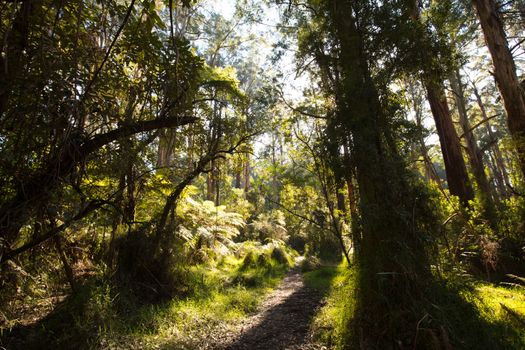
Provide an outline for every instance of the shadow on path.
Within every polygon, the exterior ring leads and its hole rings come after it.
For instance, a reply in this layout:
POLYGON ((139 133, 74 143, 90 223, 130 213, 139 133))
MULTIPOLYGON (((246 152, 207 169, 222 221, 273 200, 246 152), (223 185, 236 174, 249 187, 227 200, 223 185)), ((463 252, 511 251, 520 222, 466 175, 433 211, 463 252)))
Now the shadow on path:
POLYGON ((322 347, 314 343, 309 332, 311 320, 313 316, 322 303, 322 294, 305 286, 302 274, 294 269, 283 281, 278 289, 264 301, 260 311, 244 322, 240 334, 228 344, 218 347, 218 349, 230 350, 275 349, 321 349, 322 347))

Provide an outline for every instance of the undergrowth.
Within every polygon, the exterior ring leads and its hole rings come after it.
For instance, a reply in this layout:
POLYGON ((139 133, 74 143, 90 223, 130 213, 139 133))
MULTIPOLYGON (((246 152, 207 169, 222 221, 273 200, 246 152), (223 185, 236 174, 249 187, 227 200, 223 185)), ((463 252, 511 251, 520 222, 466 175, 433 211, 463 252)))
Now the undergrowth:
MULTIPOLYGON (((525 289, 521 287, 510 287, 473 281, 459 285, 444 281, 428 291, 427 299, 432 301, 432 309, 428 309, 420 324, 420 334, 440 323, 449 338, 451 346, 456 349, 525 349, 525 289)), ((336 267, 324 266, 316 270, 305 273, 305 281, 309 286, 327 293, 326 302, 314 318, 312 327, 318 340, 330 348, 339 349, 346 348, 353 336, 350 332, 355 302, 355 268, 349 268, 343 263, 336 267)))
POLYGON ((129 297, 118 288, 112 285, 111 280, 102 276, 96 276, 83 285, 79 293, 56 308, 54 312, 37 325, 29 328, 21 327, 3 331, 0 344, 9 349, 53 349, 57 348, 70 349, 135 349, 170 348, 191 349, 202 348, 206 342, 212 342, 227 330, 234 328, 239 321, 248 314, 254 312, 262 299, 282 278, 291 265, 295 254, 283 245, 274 242, 264 245, 253 243, 240 244, 235 253, 224 256, 218 260, 186 267, 184 272, 188 293, 184 296, 154 304, 137 304, 134 297, 129 297))

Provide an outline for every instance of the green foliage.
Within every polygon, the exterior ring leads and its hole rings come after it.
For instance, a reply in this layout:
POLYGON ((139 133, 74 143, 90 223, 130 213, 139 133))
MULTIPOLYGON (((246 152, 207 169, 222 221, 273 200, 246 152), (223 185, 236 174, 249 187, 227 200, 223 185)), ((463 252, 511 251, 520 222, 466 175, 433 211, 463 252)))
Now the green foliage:
MULTIPOLYGON (((517 349, 523 347, 525 336, 520 318, 524 316, 523 309, 525 305, 525 295, 522 288, 508 288, 485 284, 477 282, 470 284, 462 281, 461 285, 435 286, 427 292, 427 298, 434 302, 434 309, 426 309, 420 324, 430 331, 437 324, 445 325, 441 332, 445 332, 450 346, 460 349, 517 349)), ((352 322, 355 290, 355 268, 349 268, 343 264, 337 267, 323 267, 305 274, 305 279, 308 285, 328 293, 327 302, 314 318, 313 328, 316 335, 323 343, 336 349, 346 348, 354 335, 350 333, 348 325, 352 322)), ((442 336, 438 332, 433 335, 435 339, 426 344, 423 348, 433 348, 442 336)), ((424 342, 425 334, 421 333, 420 341, 424 342)))
MULTIPOLYGON (((178 283, 185 285, 185 292, 174 298, 153 304, 144 304, 144 299, 137 299, 127 291, 118 289, 101 275, 91 279, 81 287, 79 293, 66 299, 63 305, 54 312, 34 329, 31 337, 17 340, 10 340, 8 331, 0 341, 11 341, 16 345, 14 349, 22 348, 27 349, 39 348, 44 341, 47 347, 65 348, 74 345, 80 348, 112 348, 117 345, 126 348, 181 347, 198 348, 206 341, 209 334, 204 332, 218 332, 222 329, 235 325, 248 314, 254 312, 263 298, 281 279, 290 266, 292 253, 282 243, 274 242, 262 246, 255 242, 246 242, 238 245, 237 256, 227 255, 218 260, 191 266, 180 271, 178 283), (244 262, 249 254, 266 257, 263 264, 257 257, 255 266, 246 266, 244 262), (283 262, 273 253, 277 248, 287 257, 283 262)), ((149 293, 156 286, 151 283, 149 293)), ((23 329, 18 332, 30 332, 23 329)), ((138 279, 134 283, 141 283, 138 279)))
POLYGON ((268 212, 260 214, 257 218, 248 225, 247 233, 247 237, 260 240, 260 241, 273 240, 277 240, 286 241, 288 238, 288 234, 283 212, 279 210, 273 210, 268 212))
POLYGON ((239 235, 241 229, 245 227, 245 222, 240 214, 232 212, 227 212, 225 206, 215 206, 213 202, 209 201, 199 202, 194 200, 190 197, 186 197, 183 205, 179 206, 179 210, 178 214, 181 220, 177 233, 187 241, 190 249, 190 255, 195 262, 202 262, 215 256, 228 254, 234 243, 232 239, 239 235))
POLYGON ((523 197, 514 196, 507 199, 501 204, 502 208, 500 211, 500 217, 498 230, 504 236, 517 241, 523 241, 525 238, 524 234, 525 230, 523 219, 525 216, 525 198, 523 197))

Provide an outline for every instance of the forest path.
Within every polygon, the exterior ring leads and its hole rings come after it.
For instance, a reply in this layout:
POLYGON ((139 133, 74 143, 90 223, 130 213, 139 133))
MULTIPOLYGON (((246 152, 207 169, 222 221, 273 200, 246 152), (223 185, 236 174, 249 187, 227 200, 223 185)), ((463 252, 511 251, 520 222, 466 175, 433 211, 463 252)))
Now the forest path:
POLYGON ((282 350, 299 350, 327 349, 314 342, 310 331, 310 323, 313 316, 322 303, 322 295, 317 291, 306 286, 303 277, 298 267, 294 267, 286 276, 276 290, 269 295, 260 306, 258 312, 242 322, 236 334, 230 334, 229 339, 223 339, 224 343, 212 348, 228 350, 282 350))

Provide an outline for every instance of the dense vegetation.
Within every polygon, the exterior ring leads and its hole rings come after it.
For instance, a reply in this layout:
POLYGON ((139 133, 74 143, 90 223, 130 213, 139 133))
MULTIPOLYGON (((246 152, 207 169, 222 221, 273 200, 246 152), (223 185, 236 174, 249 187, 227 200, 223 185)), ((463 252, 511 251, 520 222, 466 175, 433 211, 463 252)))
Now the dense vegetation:
POLYGON ((221 340, 258 308, 291 268, 300 263, 306 285, 326 300, 312 320, 311 331, 319 347, 358 349, 525 349, 525 94, 523 84, 525 28, 525 2, 491 0, 387 1, 365 0, 300 1, 210 0, 8 0, 0 3, 0 347, 10 349, 221 348, 221 340))

